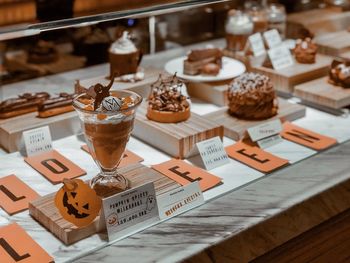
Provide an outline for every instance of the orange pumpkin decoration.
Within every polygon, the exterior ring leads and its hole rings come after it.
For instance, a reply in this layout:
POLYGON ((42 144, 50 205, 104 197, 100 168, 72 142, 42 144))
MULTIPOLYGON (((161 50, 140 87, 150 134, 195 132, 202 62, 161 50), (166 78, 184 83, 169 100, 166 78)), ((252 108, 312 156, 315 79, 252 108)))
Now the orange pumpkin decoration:
POLYGON ((92 189, 80 179, 75 179, 71 180, 64 180, 64 186, 56 193, 55 200, 55 204, 59 211, 62 217, 68 221, 79 227, 83 227, 88 225, 94 221, 98 214, 101 208, 101 198, 97 196, 96 192, 92 189))

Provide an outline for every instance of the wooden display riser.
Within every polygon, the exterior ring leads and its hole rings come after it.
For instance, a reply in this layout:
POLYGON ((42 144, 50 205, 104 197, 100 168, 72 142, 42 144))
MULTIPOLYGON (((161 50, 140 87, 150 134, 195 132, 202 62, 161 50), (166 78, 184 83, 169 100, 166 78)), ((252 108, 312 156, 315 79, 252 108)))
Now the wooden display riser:
POLYGON ((166 153, 173 157, 183 159, 199 154, 195 149, 196 143, 202 141, 218 136, 223 137, 224 130, 222 126, 201 116, 191 113, 191 117, 186 121, 178 123, 161 123, 149 120, 146 116, 147 110, 147 106, 144 102, 139 108, 136 115, 134 126, 133 135, 138 138, 166 153))
POLYGON ((259 121, 252 121, 239 119, 233 116, 228 113, 228 108, 224 107, 219 110, 203 116, 207 119, 214 121, 219 124, 224 126, 224 135, 236 141, 237 141, 243 138, 247 129, 258 125, 270 120, 276 119, 280 119, 282 122, 287 121, 293 121, 300 118, 304 117, 306 113, 306 108, 303 106, 297 104, 293 104, 283 99, 279 99, 279 107, 278 114, 270 119, 259 121))
POLYGON ((294 86, 302 83, 308 81, 318 78, 322 77, 328 74, 332 60, 332 58, 328 56, 317 54, 316 63, 312 64, 303 64, 295 62, 295 64, 289 67, 283 68, 285 69, 276 70, 272 68, 263 67, 259 67, 253 68, 254 73, 255 72, 264 74, 270 77, 274 85, 274 88, 278 91, 285 94, 292 94, 294 90, 294 86))
POLYGON ((345 89, 341 87, 335 86, 329 83, 328 82, 328 77, 325 77, 304 83, 295 87, 294 95, 298 97, 307 102, 310 102, 317 105, 322 106, 328 107, 334 109, 339 109, 350 105, 350 89, 345 89))
POLYGON ((343 31, 334 32, 322 35, 319 36, 315 38, 315 41, 318 46, 318 52, 322 53, 323 54, 334 56, 340 56, 342 52, 343 53, 349 51, 350 51, 350 33, 346 30, 341 30, 343 31))
POLYGON ((317 9, 289 14, 287 17, 287 38, 295 38, 299 37, 300 33, 303 29, 308 29, 317 36, 324 34, 328 32, 333 32, 342 30, 346 29, 349 25, 350 16, 350 12, 342 12, 341 8, 329 7, 330 8, 317 9))
POLYGON ((11 118, 7 119, 0 119, 0 144, 3 148, 9 152, 14 152, 20 150, 21 144, 22 133, 27 130, 33 129, 45 126, 49 126, 51 133, 52 139, 55 140, 79 133, 80 127, 78 116, 76 111, 70 112, 47 118, 40 118, 36 117, 38 113, 34 112, 11 118))
POLYGON ((223 49, 223 52, 224 56, 230 57, 238 60, 245 64, 246 67, 249 72, 253 67, 260 67, 264 62, 266 58, 266 54, 261 55, 256 57, 251 55, 246 55, 244 51, 240 52, 235 52, 225 49, 223 49))
POLYGON ((58 60, 52 63, 43 64, 39 64, 27 63, 27 55, 23 50, 22 52, 10 53, 6 54, 5 59, 5 65, 8 70, 16 71, 20 70, 23 71, 36 72, 40 76, 51 74, 55 74, 72 70, 81 68, 85 65, 86 61, 86 57, 81 57, 75 56, 68 54, 60 54, 58 60))
MULTIPOLYGON (((102 232, 104 230, 98 216, 93 223, 86 227, 78 228, 61 217, 54 203, 54 199, 55 193, 53 193, 40 198, 29 204, 29 214, 38 221, 64 243, 69 245, 96 233, 102 232)), ((154 182, 156 193, 158 195, 174 189, 181 186, 179 184, 158 172, 141 164, 134 164, 119 170, 119 172, 129 179, 131 183, 130 187, 136 187, 150 182, 154 182)))
POLYGON ((228 86, 232 80, 227 80, 229 81, 211 82, 191 82, 187 83, 187 90, 191 98, 192 97, 197 98, 207 102, 212 103, 219 106, 223 106, 227 105, 227 94, 228 86))
MULTIPOLYGON (((145 77, 143 80, 136 82, 133 83, 129 82, 125 82, 115 81, 112 87, 112 89, 116 90, 120 90, 127 89, 135 92, 139 94, 144 97, 148 97, 148 96, 150 92, 150 85, 157 81, 158 78, 160 74, 165 73, 161 70, 149 67, 144 68, 145 77)), ((109 82, 108 76, 109 72, 106 72, 106 75, 88 79, 79 80, 79 82, 80 86, 87 89, 91 86, 97 84, 95 83, 100 83, 106 86, 109 82)))

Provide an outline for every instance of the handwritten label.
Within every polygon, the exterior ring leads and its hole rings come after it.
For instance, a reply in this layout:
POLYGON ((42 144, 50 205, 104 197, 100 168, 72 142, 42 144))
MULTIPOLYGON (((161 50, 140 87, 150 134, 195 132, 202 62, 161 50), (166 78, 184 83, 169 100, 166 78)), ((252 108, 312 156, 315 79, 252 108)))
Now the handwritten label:
POLYGON ((263 33, 264 38, 267 44, 270 49, 279 46, 282 42, 282 41, 281 37, 279 33, 276 29, 272 29, 272 30, 267 31, 263 33))
POLYGON ((279 70, 293 65, 294 63, 294 61, 291 55, 291 53, 289 49, 284 45, 279 45, 281 46, 275 47, 273 48, 268 51, 268 54, 274 69, 277 70, 279 70))
POLYGON ((152 222, 155 222, 159 220, 158 208, 155 191, 153 183, 148 183, 131 189, 104 199, 103 200, 103 212, 109 240, 112 240, 118 237, 121 233, 126 231, 131 232, 146 226, 152 222))
POLYGON ((161 220, 170 218, 180 214, 203 204, 204 202, 204 198, 202 193, 198 182, 195 182, 188 185, 173 190, 165 193, 157 197, 159 214, 161 220))
POLYGON ((27 156, 29 156, 45 152, 52 150, 52 143, 51 134, 48 126, 44 126, 39 128, 26 131, 23 132, 23 137, 27 156))
POLYGON ((254 55, 254 56, 258 56, 262 55, 266 52, 265 47, 261 33, 256 33, 250 36, 249 36, 248 40, 252 51, 254 55))
POLYGON ((271 136, 280 133, 282 130, 282 125, 280 120, 276 118, 276 120, 269 121, 253 127, 249 128, 247 131, 250 137, 253 142, 256 142, 260 140, 271 136))
POLYGON ((196 144, 206 170, 210 170, 215 168, 226 164, 229 163, 229 159, 219 136, 200 142, 196 144))

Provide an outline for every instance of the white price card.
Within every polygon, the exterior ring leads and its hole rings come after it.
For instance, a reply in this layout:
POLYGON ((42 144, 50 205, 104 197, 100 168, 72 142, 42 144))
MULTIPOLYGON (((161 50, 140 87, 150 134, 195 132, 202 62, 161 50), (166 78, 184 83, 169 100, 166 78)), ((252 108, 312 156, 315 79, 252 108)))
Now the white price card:
POLYGON ((226 164, 229 163, 229 159, 219 136, 200 142, 196 144, 200 154, 201 158, 206 169, 206 170, 210 170, 215 168, 226 164))
POLYGON ((276 47, 269 50, 268 53, 270 59, 274 69, 277 70, 279 70, 293 65, 294 64, 294 60, 293 59, 290 51, 285 45, 281 45, 281 46, 276 47))
POLYGON ((28 156, 30 156, 53 150, 52 149, 52 142, 50 130, 48 126, 44 126, 36 129, 28 130, 23 132, 23 138, 27 157, 28 156))
POLYGON ((278 134, 274 135, 257 141, 258 146, 262 149, 264 149, 270 147, 279 143, 283 141, 281 136, 278 134))
POLYGON ((136 230, 141 229, 159 220, 158 208, 154 186, 155 185, 151 182, 106 198, 102 200, 103 210, 103 217, 104 215, 109 241, 117 238, 124 234, 133 232, 136 230))
POLYGON ((282 131, 282 125, 281 120, 277 119, 271 121, 265 122, 259 125, 252 127, 247 130, 250 137, 253 142, 278 134, 282 131))
POLYGON ((282 44, 282 40, 280 35, 278 31, 276 29, 272 29, 272 30, 267 31, 263 33, 263 35, 269 49, 276 47, 282 44))
POLYGON ((177 188, 171 191, 165 193, 157 197, 158 204, 159 216, 161 220, 170 218, 180 214, 203 204, 204 202, 204 198, 199 185, 198 181, 187 185, 180 188, 177 188))
POLYGON ((265 51, 265 47, 261 33, 256 33, 250 36, 249 36, 248 40, 252 51, 254 55, 255 56, 259 56, 265 54, 266 50, 265 51))

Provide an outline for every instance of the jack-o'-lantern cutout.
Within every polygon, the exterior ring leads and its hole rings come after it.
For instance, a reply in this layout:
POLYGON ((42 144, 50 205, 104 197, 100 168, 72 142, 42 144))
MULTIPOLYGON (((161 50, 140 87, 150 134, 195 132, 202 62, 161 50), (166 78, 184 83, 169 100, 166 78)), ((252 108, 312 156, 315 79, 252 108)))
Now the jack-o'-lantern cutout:
POLYGON ((72 180, 64 180, 64 184, 62 188, 56 193, 55 200, 55 204, 59 211, 62 217, 68 221, 79 227, 87 226, 96 218, 101 208, 101 198, 97 196, 96 192, 92 189, 80 179, 74 179, 72 180))

